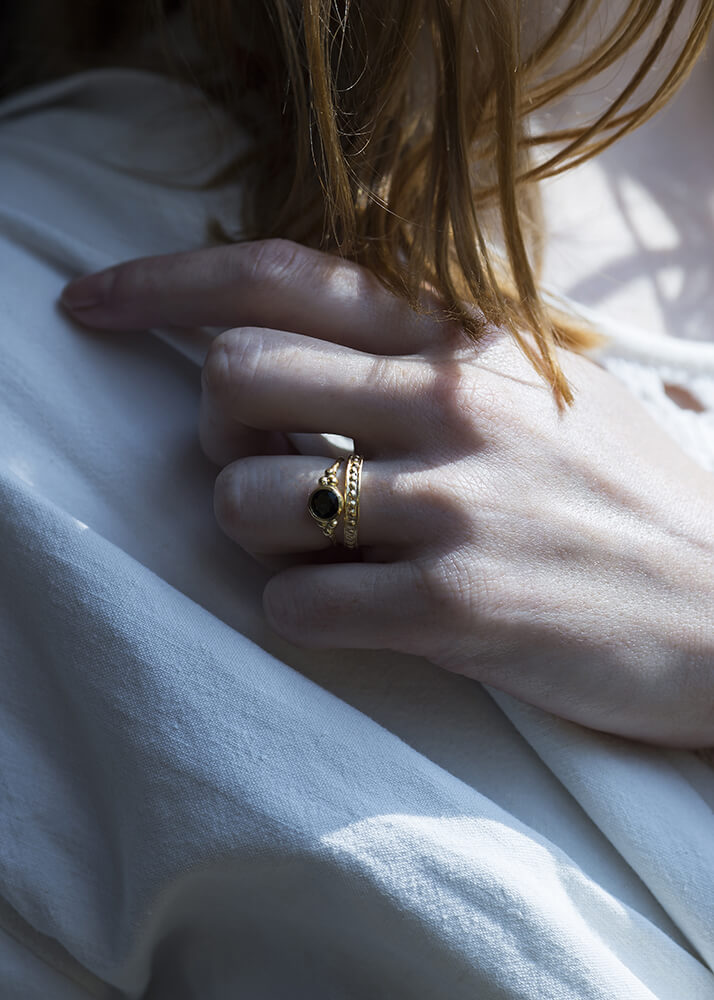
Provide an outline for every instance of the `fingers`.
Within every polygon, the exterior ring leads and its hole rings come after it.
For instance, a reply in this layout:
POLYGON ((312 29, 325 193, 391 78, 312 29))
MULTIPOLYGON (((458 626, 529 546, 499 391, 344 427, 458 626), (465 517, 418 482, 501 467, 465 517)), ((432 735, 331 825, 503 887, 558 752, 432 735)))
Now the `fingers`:
MULTIPOLYGON (((361 448, 378 448, 409 444, 426 418, 423 406, 419 405, 420 386, 425 377, 423 363, 412 358, 382 358, 294 334, 250 328, 228 331, 214 342, 203 369, 203 387, 209 403, 204 420, 216 422, 219 413, 227 431, 240 425, 257 430, 292 432, 336 433, 357 439, 361 448)), ((211 427, 204 424, 201 440, 211 458, 211 427)))
POLYGON ((61 302, 82 322, 95 327, 119 330, 171 326, 255 326, 287 330, 361 350, 386 355, 417 352, 444 337, 445 324, 434 317, 415 314, 403 301, 390 294, 370 272, 354 263, 283 240, 267 240, 131 261, 73 282, 64 291, 61 302))
POLYGON ((218 408, 207 393, 203 392, 201 396, 199 419, 199 438, 202 449, 209 459, 222 467, 243 457, 258 455, 290 455, 298 451, 286 434, 278 431, 266 431, 256 430, 243 424, 224 413, 218 408))
MULTIPOLYGON (((254 555, 316 552, 334 547, 308 512, 308 499, 331 461, 326 458, 296 455, 278 457, 258 456, 241 459, 226 467, 216 479, 214 506, 217 520, 225 533, 254 555)), ((360 492, 359 546, 408 547, 417 538, 424 541, 424 518, 418 519, 419 497, 409 504, 399 495, 397 472, 387 463, 365 461, 360 492)), ((344 490, 344 463, 338 471, 340 490, 344 490)))
POLYGON ((431 609, 420 585, 419 574, 414 563, 408 562, 387 563, 341 563, 324 566, 303 566, 290 568, 274 576, 266 586, 263 597, 264 610, 269 623, 278 633, 297 645, 312 648, 419 649, 419 623, 429 619, 431 609))

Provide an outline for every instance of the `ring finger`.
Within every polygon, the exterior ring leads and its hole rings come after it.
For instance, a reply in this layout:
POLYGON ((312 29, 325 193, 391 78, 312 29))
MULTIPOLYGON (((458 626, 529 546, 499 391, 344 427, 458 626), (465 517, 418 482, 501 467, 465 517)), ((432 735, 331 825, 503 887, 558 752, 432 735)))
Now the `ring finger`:
MULTIPOLYGON (((258 555, 315 552, 331 548, 332 544, 308 511, 308 501, 320 478, 332 463, 328 458, 298 455, 254 456, 239 459, 224 468, 216 480, 214 502, 216 517, 223 531, 249 552, 258 555)), ((372 460, 363 465, 359 504, 359 545, 404 548, 417 539, 424 541, 423 517, 416 527, 417 512, 400 497, 399 475, 389 463, 372 460)), ((339 492, 344 490, 345 462, 337 470, 339 492)), ((342 522, 335 537, 342 541, 342 522)))

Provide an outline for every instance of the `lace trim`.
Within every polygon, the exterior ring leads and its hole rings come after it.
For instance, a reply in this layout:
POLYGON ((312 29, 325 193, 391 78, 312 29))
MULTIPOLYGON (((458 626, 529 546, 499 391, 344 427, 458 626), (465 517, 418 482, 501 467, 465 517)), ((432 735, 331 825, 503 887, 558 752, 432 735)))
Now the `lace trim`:
POLYGON ((687 454, 709 471, 714 473, 714 343, 701 342, 650 334, 635 327, 619 323, 551 291, 546 291, 545 296, 560 308, 577 315, 609 338, 609 343, 592 356, 630 389, 657 422, 661 424, 687 454), (683 388, 698 406, 695 410, 681 406, 668 394, 667 387, 683 388))
POLYGON ((683 369, 677 369, 669 365, 646 364, 619 356, 608 349, 607 353, 602 354, 597 358, 613 375, 620 379, 641 402, 648 411, 668 432, 686 453, 705 468, 714 474, 714 377, 692 374, 683 369), (667 385, 682 386, 703 406, 701 412, 681 407, 669 396, 666 389, 667 385))

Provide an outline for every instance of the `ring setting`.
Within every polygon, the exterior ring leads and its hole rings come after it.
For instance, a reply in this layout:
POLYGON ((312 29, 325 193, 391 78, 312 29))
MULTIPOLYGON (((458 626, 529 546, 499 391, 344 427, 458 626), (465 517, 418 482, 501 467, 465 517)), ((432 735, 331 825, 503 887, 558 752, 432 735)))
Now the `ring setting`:
POLYGON ((341 518, 344 514, 343 543, 347 549, 358 549, 358 533, 360 506, 360 494, 363 460, 361 455, 354 453, 347 458, 345 472, 343 492, 340 489, 338 473, 344 459, 340 458, 327 468, 318 481, 318 485, 310 494, 307 505, 309 514, 319 525, 323 533, 333 544, 337 543, 336 532, 341 518))
POLYGON ((343 495, 340 491, 337 474, 343 459, 337 459, 325 472, 320 478, 318 487, 311 493, 308 502, 308 510, 311 516, 320 526, 324 534, 335 544, 336 542, 335 534, 345 503, 343 495))
POLYGON ((358 531, 361 477, 363 461, 362 455, 351 454, 347 462, 345 477, 345 511, 344 534, 344 546, 350 549, 358 548, 358 531))

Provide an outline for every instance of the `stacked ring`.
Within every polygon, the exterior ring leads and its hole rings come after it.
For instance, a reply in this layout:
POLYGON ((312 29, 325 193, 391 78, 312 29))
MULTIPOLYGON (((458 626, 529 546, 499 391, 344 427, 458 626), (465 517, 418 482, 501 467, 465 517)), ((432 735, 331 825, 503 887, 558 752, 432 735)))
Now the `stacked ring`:
POLYGON ((338 458, 325 472, 320 478, 318 486, 310 495, 308 502, 308 510, 313 519, 320 525, 322 532, 336 545, 335 533, 344 505, 344 499, 339 490, 337 472, 343 460, 338 458))
POLYGON ((319 479, 317 488, 312 491, 308 500, 308 513, 320 526, 326 536, 336 545, 336 531, 341 516, 344 512, 344 524, 343 539, 345 547, 352 549, 358 548, 358 533, 361 477, 363 457, 354 453, 349 456, 346 467, 344 494, 339 491, 338 471, 343 459, 338 459, 327 469, 319 479))
POLYGON ((344 532, 344 545, 350 549, 358 548, 358 531, 361 477, 363 458, 357 454, 351 454, 347 462, 345 480, 345 509, 344 532))

